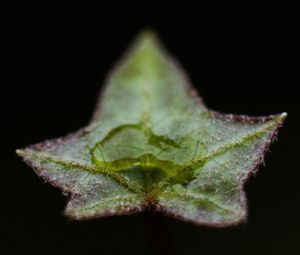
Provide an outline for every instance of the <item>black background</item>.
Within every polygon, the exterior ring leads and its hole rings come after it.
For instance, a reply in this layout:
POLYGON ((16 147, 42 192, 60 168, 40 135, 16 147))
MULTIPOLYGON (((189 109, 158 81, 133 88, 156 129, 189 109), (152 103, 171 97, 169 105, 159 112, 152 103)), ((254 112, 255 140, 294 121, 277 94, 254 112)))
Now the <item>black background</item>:
POLYGON ((299 84, 299 27, 300 15, 298 9, 202 9, 169 8, 164 10, 159 6, 130 8, 115 7, 71 5, 38 5, 25 1, 20 3, 14 2, 1 7, 1 40, 4 66, 1 70, 1 110, 2 114, 1 129, 1 250, 7 250, 2 254, 61 254, 166 254, 170 253, 179 254, 217 254, 230 252, 234 254, 300 254, 299 151, 299 95, 297 91, 299 84), (221 112, 258 116, 286 111, 289 115, 279 134, 279 139, 272 147, 258 173, 246 185, 249 207, 248 222, 237 227, 222 229, 213 229, 197 226, 158 215, 144 214, 108 218, 84 222, 71 222, 62 213, 67 200, 60 191, 43 182, 13 153, 15 149, 50 138, 62 136, 87 124, 94 108, 99 90, 107 73, 140 30, 150 27, 155 30, 171 53, 176 56, 189 74, 192 82, 204 99, 208 107, 221 112))

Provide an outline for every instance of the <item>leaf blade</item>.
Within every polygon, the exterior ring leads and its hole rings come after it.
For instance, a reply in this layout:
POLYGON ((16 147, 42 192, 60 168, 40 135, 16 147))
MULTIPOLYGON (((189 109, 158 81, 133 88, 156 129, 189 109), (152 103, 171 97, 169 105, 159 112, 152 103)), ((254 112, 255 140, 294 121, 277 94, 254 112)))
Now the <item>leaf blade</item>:
POLYGON ((153 205, 159 210, 170 215, 199 224, 215 226, 224 226, 238 223, 246 217, 246 201, 243 189, 244 182, 257 168, 275 135, 286 117, 286 113, 254 118, 229 114, 225 115, 208 110, 191 87, 189 81, 177 63, 163 48, 154 34, 147 32, 139 36, 128 53, 114 70, 106 83, 106 87, 98 105, 91 123, 81 130, 66 137, 44 142, 16 152, 43 178, 71 195, 71 199, 66 209, 66 215, 76 219, 84 219, 139 212, 153 205))

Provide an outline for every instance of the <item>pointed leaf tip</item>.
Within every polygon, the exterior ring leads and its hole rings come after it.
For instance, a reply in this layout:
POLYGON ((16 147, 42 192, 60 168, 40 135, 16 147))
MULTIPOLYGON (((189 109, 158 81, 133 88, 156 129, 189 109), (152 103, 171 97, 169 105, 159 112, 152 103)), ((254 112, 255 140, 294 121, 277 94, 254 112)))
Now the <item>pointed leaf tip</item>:
POLYGON ((286 119, 288 115, 287 112, 283 112, 280 116, 281 120, 285 120, 286 119))
POLYGON ((146 30, 141 31, 139 35, 136 37, 141 41, 150 41, 154 42, 158 40, 158 36, 157 33, 150 29, 146 29, 146 30))
POLYGON ((275 116, 274 121, 279 125, 281 126, 283 122, 284 122, 288 115, 286 112, 283 112, 283 113, 275 115, 274 118, 275 116))
POLYGON ((15 152, 18 156, 22 157, 24 155, 24 151, 20 149, 16 149, 18 150, 15 150, 15 152))
POLYGON ((135 44, 137 48, 158 48, 161 44, 159 37, 156 32, 155 32, 152 30, 144 30, 136 37, 135 44))

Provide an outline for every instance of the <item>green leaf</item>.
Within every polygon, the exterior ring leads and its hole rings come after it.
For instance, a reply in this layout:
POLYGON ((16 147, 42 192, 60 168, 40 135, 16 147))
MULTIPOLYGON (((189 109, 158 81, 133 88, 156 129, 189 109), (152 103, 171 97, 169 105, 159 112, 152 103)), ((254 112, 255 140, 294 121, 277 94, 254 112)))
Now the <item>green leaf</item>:
POLYGON ((243 185, 248 177, 256 171, 277 131, 286 117, 286 113, 264 117, 251 117, 217 113, 207 109, 191 87, 188 80, 176 62, 164 50, 153 33, 144 31, 137 39, 131 48, 107 80, 106 85, 91 123, 81 130, 66 137, 47 141, 16 152, 43 178, 72 196, 66 208, 66 215, 76 219, 83 219, 138 212, 150 207, 169 215, 199 224, 223 226, 237 223, 246 218, 246 201, 243 189, 243 185))

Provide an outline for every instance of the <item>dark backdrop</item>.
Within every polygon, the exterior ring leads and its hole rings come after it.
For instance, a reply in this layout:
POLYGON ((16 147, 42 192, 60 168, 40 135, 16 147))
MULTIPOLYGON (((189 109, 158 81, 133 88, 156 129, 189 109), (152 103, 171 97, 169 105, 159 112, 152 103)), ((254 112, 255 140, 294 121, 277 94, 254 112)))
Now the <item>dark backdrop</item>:
POLYGON ((186 10, 184 6, 162 10, 160 6, 148 9, 147 4, 138 8, 123 8, 116 5, 113 9, 102 6, 47 5, 39 6, 26 1, 7 4, 1 8, 1 40, 4 66, 1 70, 1 120, 1 233, 1 249, 7 249, 3 254, 58 254, 62 253, 75 254, 158 254, 164 247, 176 254, 217 254, 230 252, 234 254, 299 254, 300 233, 299 166, 299 95, 297 91, 299 84, 299 9, 208 9, 186 10), (62 213, 67 200, 59 190, 44 183, 13 153, 15 149, 50 138, 62 136, 87 124, 94 108, 98 93, 109 70, 139 31, 146 27, 155 29, 171 53, 175 55, 190 75, 192 82, 204 99, 208 107, 221 112, 254 115, 264 115, 286 111, 289 115, 284 126, 280 131, 278 141, 273 145, 257 175, 248 182, 246 189, 249 202, 249 221, 237 227, 222 229, 211 229, 194 225, 158 215, 143 214, 108 218, 84 222, 71 222, 62 213))

